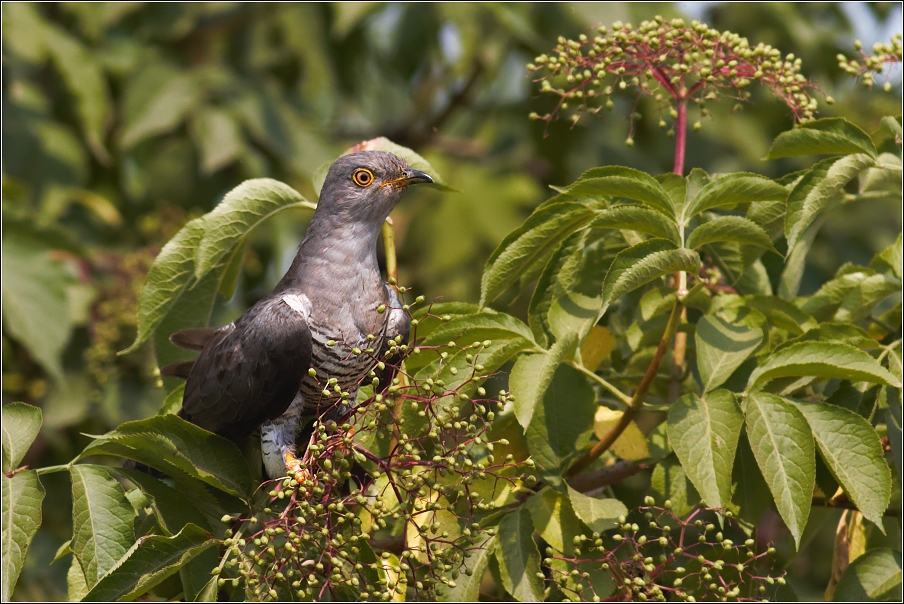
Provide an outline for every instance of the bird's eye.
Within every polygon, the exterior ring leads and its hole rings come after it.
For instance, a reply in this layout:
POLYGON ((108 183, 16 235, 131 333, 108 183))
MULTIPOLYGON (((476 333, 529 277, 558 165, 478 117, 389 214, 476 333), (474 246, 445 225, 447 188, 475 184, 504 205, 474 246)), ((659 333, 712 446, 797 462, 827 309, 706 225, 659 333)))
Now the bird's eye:
POLYGON ((374 180, 374 175, 370 170, 363 168, 358 168, 353 174, 352 178, 355 183, 356 184, 362 187, 366 187, 372 184, 374 180))

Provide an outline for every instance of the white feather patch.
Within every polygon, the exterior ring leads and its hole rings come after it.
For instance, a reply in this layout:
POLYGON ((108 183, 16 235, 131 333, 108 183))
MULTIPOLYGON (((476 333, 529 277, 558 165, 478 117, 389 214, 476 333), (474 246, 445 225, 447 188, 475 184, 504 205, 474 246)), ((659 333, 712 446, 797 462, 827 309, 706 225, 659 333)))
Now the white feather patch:
POLYGON ((293 310, 303 315, 306 320, 309 316, 310 310, 310 301, 306 295, 302 294, 286 294, 282 296, 282 301, 293 310))

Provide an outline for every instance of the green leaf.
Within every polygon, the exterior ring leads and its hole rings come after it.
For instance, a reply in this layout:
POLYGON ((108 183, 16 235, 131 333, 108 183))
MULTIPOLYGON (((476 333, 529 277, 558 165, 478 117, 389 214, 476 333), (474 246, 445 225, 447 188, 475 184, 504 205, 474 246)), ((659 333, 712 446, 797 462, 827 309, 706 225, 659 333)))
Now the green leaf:
POLYGON ((23 470, 10 477, 4 472, 2 479, 2 574, 2 588, 0 592, 3 601, 10 602, 20 573, 23 567, 29 546, 42 522, 42 503, 45 492, 36 472, 32 470, 23 470))
POLYGON ((157 536, 142 537, 133 545, 114 568, 84 596, 84 601, 132 601, 177 572, 183 566, 201 553, 219 543, 206 531, 194 525, 190 524, 173 537, 157 536))
POLYGON ((577 334, 571 334, 571 336, 556 342, 548 352, 530 355, 522 355, 516 362, 511 372, 510 379, 511 392, 515 395, 514 406, 514 411, 519 423, 525 428, 529 425, 535 408, 538 403, 543 397, 560 363, 573 354, 577 345, 577 334))
POLYGON ((67 594, 70 601, 77 602, 82 600, 89 590, 85 577, 78 559, 72 555, 70 566, 67 575, 67 594))
POLYGON ((877 153, 871 138, 860 128, 842 118, 826 118, 800 124, 793 129, 779 134, 774 141, 766 159, 775 159, 794 156, 830 154, 847 154, 865 153, 875 157, 877 153))
POLYGON ((606 166, 586 171, 577 181, 565 189, 565 194, 577 197, 590 197, 596 199, 613 197, 630 199, 641 202, 673 219, 676 215, 676 211, 668 192, 651 176, 641 171, 630 168, 615 166, 606 166))
POLYGON ((536 575, 540 570, 540 553, 533 539, 533 528, 529 511, 524 507, 503 517, 500 522, 495 552, 503 585, 506 591, 519 601, 528 602, 537 602, 543 599, 543 582, 536 575))
POLYGON ((207 107, 193 114, 191 122, 191 130, 201 155, 201 169, 204 174, 212 174, 225 167, 241 157, 245 145, 239 125, 233 117, 227 112, 215 107, 207 107))
POLYGON ((272 179, 261 178, 245 181, 226 195, 216 208, 203 217, 203 232, 196 251, 194 273, 198 280, 223 261, 224 257, 255 228, 268 219, 287 209, 300 208, 315 209, 316 205, 308 201, 288 185, 272 179))
POLYGON ((796 406, 772 394, 757 392, 748 394, 746 408, 747 436, 758 465, 767 483, 775 501, 776 507, 798 546, 809 515, 815 480, 815 447, 809 425, 803 415, 796 406))
POLYGON ((158 413, 159 415, 174 414, 178 413, 182 406, 182 402, 184 397, 185 383, 183 382, 167 394, 162 405, 158 413))
POLYGON ((568 498, 558 490, 547 487, 528 499, 525 505, 530 513, 534 527, 541 537, 552 547, 557 551, 570 555, 573 551, 573 537, 581 533, 582 529, 568 498))
POLYGON ((67 290, 71 277, 62 262, 53 258, 49 249, 35 242, 6 233, 2 239, 2 305, 4 329, 30 352, 32 356, 55 380, 62 380, 63 376, 60 358, 70 335, 72 326, 69 296, 67 290))
POLYGON ((795 343, 775 351, 752 373, 748 381, 748 390, 759 384, 775 378, 788 377, 809 376, 863 381, 900 387, 900 381, 867 353, 842 342, 811 342, 795 343))
POLYGON ((769 508, 772 502, 769 489, 758 466, 746 434, 742 433, 739 439, 732 476, 732 480, 735 485, 733 496, 733 501, 740 509, 740 518, 753 525, 758 524, 764 514, 769 508))
POLYGON ((696 272, 700 264, 700 259, 695 251, 684 249, 676 249, 673 243, 663 239, 650 239, 620 252, 615 258, 607 273, 603 284, 601 316, 615 300, 641 286, 662 276, 678 271, 696 272))
POLYGON ((744 422, 744 418, 733 394, 725 389, 707 393, 703 399, 694 394, 684 395, 673 405, 668 414, 668 434, 671 445, 690 479, 708 507, 727 507, 731 499, 731 476, 738 439, 744 422))
POLYGON ((596 229, 625 229, 644 233, 669 240, 677 245, 681 243, 677 228, 673 220, 659 212, 635 205, 616 205, 605 210, 590 222, 587 228, 596 229))
POLYGON ((142 420, 127 422, 107 434, 98 437, 82 451, 80 459, 91 455, 106 454, 133 459, 161 471, 177 480, 181 477, 194 478, 232 495, 244 498, 250 495, 252 488, 252 480, 248 466, 240 451, 231 441, 202 429, 174 415, 161 415, 142 420))
POLYGON ((44 37, 44 42, 65 83, 75 100, 75 109, 79 117, 89 147, 97 158, 104 163, 109 163, 110 157, 104 146, 104 139, 110 116, 110 103, 108 86, 96 54, 62 28, 47 23, 48 30, 44 37))
POLYGON ((5 475, 18 467, 40 430, 42 423, 42 410, 38 407, 20 402, 15 402, 2 406, 2 470, 5 475))
POLYGON ((568 486, 568 497, 571 502, 571 506, 578 518, 594 532, 602 532, 615 527, 620 516, 627 516, 628 511, 626 507, 621 501, 611 498, 601 499, 585 495, 568 486))
POLYGON ((496 537, 492 537, 483 543, 479 548, 466 550, 463 554, 464 558, 463 563, 470 573, 461 573, 455 581, 456 586, 445 590, 438 596, 438 601, 447 602, 475 602, 479 600, 480 587, 491 557, 497 546, 496 537))
POLYGON ((119 354, 127 354, 136 350, 147 341, 177 302, 193 278, 196 249, 200 243, 204 227, 204 218, 198 218, 187 223, 161 250, 150 269, 139 297, 137 317, 137 333, 134 343, 119 354))
POLYGON ((746 324, 729 322, 717 316, 711 315, 702 317, 696 326, 695 339, 697 363, 704 392, 708 392, 724 383, 732 374, 753 352, 763 341, 763 330, 746 324))
POLYGON ((130 149, 145 139, 172 131, 177 127, 199 102, 203 93, 196 78, 189 73, 181 73, 168 65, 151 64, 138 73, 127 85, 124 107, 123 126, 120 143, 123 148, 130 149))
POLYGON ((651 492, 655 499, 662 501, 668 500, 672 506, 672 511, 679 516, 685 516, 700 504, 700 497, 692 483, 688 478, 682 465, 674 454, 669 454, 660 460, 654 469, 651 479, 651 492))
POLYGON ((566 266, 572 265, 572 259, 575 253, 585 249, 584 240, 585 231, 579 231, 567 238, 552 254, 543 269, 539 277, 530 301, 528 313, 528 322, 536 340, 542 347, 548 348, 554 337, 548 314, 555 299, 562 288, 559 282, 559 278, 566 266))
POLYGON ((846 602, 861 602, 891 600, 900 599, 900 586, 902 582, 902 553, 888 548, 877 548, 867 552, 855 560, 847 568, 840 578, 833 596, 833 601, 846 602))
POLYGON ((764 315, 772 326, 785 330, 795 335, 799 335, 817 327, 818 323, 814 318, 788 301, 772 296, 744 296, 742 304, 747 307, 756 310, 764 315))
POLYGON ((783 186, 763 176, 749 173, 733 173, 712 180, 701 189, 694 198, 686 204, 681 215, 681 221, 686 224, 696 215, 706 210, 717 207, 734 206, 738 204, 768 201, 785 201, 788 196, 788 190, 783 186))
POLYGON ((706 244, 718 241, 729 241, 752 245, 775 251, 771 238, 764 229, 749 219, 738 216, 721 216, 702 224, 693 230, 687 240, 686 248, 696 249, 706 244))
POLYGON ((511 315, 490 310, 484 310, 478 313, 455 317, 434 329, 423 341, 422 345, 435 345, 444 344, 452 340, 462 345, 477 341, 488 339, 500 339, 521 338, 533 342, 532 333, 527 325, 511 315))
POLYGON ((835 405, 794 401, 808 422, 821 454, 832 474, 866 519, 881 527, 884 513, 888 506, 891 496, 891 476, 877 432, 868 421, 852 411, 835 405))
POLYGON ((125 554, 135 541, 134 526, 135 511, 127 499, 122 485, 110 474, 110 470, 102 466, 76 464, 71 469, 73 509, 73 533, 71 549, 80 563, 89 587, 93 586, 113 568, 125 554))
POLYGON ((535 263, 546 257, 569 235, 585 226, 598 213, 593 209, 578 202, 560 202, 539 207, 520 227, 509 234, 496 249, 487 261, 482 278, 480 306, 484 306, 503 293, 506 289, 517 281, 521 274, 535 263))
POLYGON ((184 496, 175 488, 156 478, 144 472, 119 468, 111 469, 135 484, 146 495, 152 499, 152 506, 156 513, 160 527, 169 535, 174 535, 180 531, 188 524, 194 524, 209 531, 210 526, 204 515, 196 508, 185 500, 184 496))
MULTIPOLYGON (((454 191, 441 177, 433 166, 423 157, 411 149, 395 143, 384 137, 378 137, 352 146, 345 150, 341 155, 362 151, 384 151, 392 153, 405 160, 409 167, 425 172, 433 178, 435 186, 441 190, 454 191)), ((312 177, 312 184, 319 197, 323 183, 333 162, 329 161, 324 163, 317 169, 312 177)))
POLYGON ((562 483, 561 474, 568 468, 575 457, 588 445, 592 434, 596 408, 594 391, 581 373, 567 365, 559 365, 543 397, 542 403, 535 408, 532 419, 525 432, 528 448, 544 479, 554 486, 562 483))
POLYGON ((788 195, 788 204, 785 223, 785 233, 789 250, 793 248, 806 230, 813 223, 820 212, 833 202, 840 200, 846 184, 862 171, 874 164, 874 159, 868 155, 860 153, 839 158, 831 158, 818 162, 805 174, 788 195))

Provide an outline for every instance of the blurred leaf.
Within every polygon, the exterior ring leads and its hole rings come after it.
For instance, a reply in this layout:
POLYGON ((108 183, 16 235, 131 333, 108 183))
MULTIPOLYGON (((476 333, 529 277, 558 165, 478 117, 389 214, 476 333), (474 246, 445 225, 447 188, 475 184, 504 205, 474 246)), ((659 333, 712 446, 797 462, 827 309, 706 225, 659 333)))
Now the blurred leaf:
MULTIPOLYGON (((635 461, 651 457, 647 440, 634 421, 631 421, 612 445, 610 449, 616 456, 624 460, 635 461)), ((602 406, 597 409, 594 420, 594 433, 601 441, 620 420, 624 412, 611 409, 607 407, 602 406)))
POLYGON ((71 549, 80 563, 89 587, 93 586, 115 566, 135 541, 134 526, 135 511, 126 497, 124 489, 107 468, 101 466, 76 464, 71 467, 73 506, 72 510, 73 530, 71 549))
POLYGON ((577 202, 560 202, 540 208, 533 214, 517 229, 508 235, 496 249, 487 261, 482 279, 481 292, 481 307, 485 305, 503 293, 508 287, 516 282, 522 273, 556 247, 567 237, 577 230, 585 226, 596 214, 591 208, 577 202))
POLYGON ((627 516, 628 512, 626 507, 621 501, 611 498, 600 499, 588 496, 568 487, 568 496, 575 513, 581 521, 593 531, 601 533, 617 526, 619 516, 627 516))
POLYGON ((568 468, 575 457, 589 444, 596 408, 594 392, 581 373, 567 365, 559 365, 540 405, 535 408, 532 419, 525 432, 528 448, 543 478, 553 485, 561 484, 563 472, 568 468))
POLYGON ((499 565, 499 569, 504 589, 519 601, 534 602, 543 600, 543 585, 536 575, 540 570, 540 553, 532 537, 534 530, 529 511, 524 507, 503 517, 499 525, 498 537, 496 542, 495 555, 499 565))
POLYGON ((781 377, 811 376, 828 378, 847 379, 854 381, 864 381, 900 387, 900 381, 883 367, 868 353, 841 342, 799 342, 778 350, 769 356, 751 375, 748 381, 748 390, 762 382, 781 377))
POLYGON ((193 114, 191 124, 196 143, 201 153, 201 168, 203 173, 211 174, 228 165, 240 157, 244 145, 239 126, 228 112, 212 107, 207 107, 193 114))
POLYGON ((62 380, 63 376, 60 357, 70 336, 71 322, 67 287, 72 278, 61 262, 53 258, 50 250, 31 241, 8 234, 2 238, 2 286, 3 316, 5 329, 30 352, 55 380, 62 380))
POLYGON ((590 222, 587 228, 625 229, 644 233, 669 240, 677 245, 681 244, 677 228, 674 222, 660 212, 639 206, 627 205, 617 205, 603 211, 590 222))
POLYGON ((340 38, 343 38, 362 21, 371 15, 374 11, 382 6, 383 2, 340 2, 332 5, 335 13, 333 24, 333 34, 340 38))
POLYGON ((685 249, 676 249, 673 243, 663 239, 650 239, 625 250, 616 256, 607 273, 603 284, 602 295, 602 308, 598 314, 603 315, 611 303, 633 290, 662 276, 678 271, 696 272, 700 264, 700 259, 696 252, 685 249))
POLYGON ((40 431, 42 423, 42 410, 35 406, 20 402, 14 402, 2 406, 2 470, 5 475, 17 468, 40 431))
POLYGON ((577 335, 573 333, 570 338, 558 340, 548 351, 540 354, 523 355, 517 360, 511 372, 510 383, 511 392, 515 395, 514 405, 516 418, 524 429, 529 425, 536 405, 543 397, 560 363, 573 354, 577 343, 577 335))
POLYGON ((815 479, 815 448, 810 428, 805 418, 796 406, 772 394, 756 392, 748 395, 746 404, 747 436, 758 465, 772 493, 778 511, 799 547, 802 534, 809 515, 815 479))
POLYGON ((690 479, 705 502, 710 507, 726 508, 731 500, 731 477, 738 440, 744 421, 743 416, 733 394, 726 390, 715 390, 706 394, 703 399, 693 394, 684 395, 672 406, 668 416, 668 434, 671 445, 690 479))
MULTIPOLYGON (((834 405, 794 401, 808 422, 822 457, 826 462, 833 475, 864 517, 881 528, 884 513, 890 501, 892 488, 891 475, 876 431, 869 422, 852 411, 834 405)), ((826 493, 828 498, 835 493, 826 493)))
POLYGON ((202 225, 203 229, 195 254, 195 278, 200 279, 220 263, 229 252, 258 225, 280 212, 288 209, 297 208, 316 209, 315 204, 309 202, 289 186, 271 179, 252 179, 243 183, 228 193, 214 210, 204 216, 202 225))
POLYGON ((895 600, 900 598, 900 586, 902 582, 902 553, 888 548, 878 548, 869 551, 851 564, 842 575, 833 596, 833 601, 852 602, 882 601, 887 599, 895 600))
MULTIPOLYGON (((25 561, 29 546, 42 522, 42 502, 46 491, 34 470, 23 470, 9 478, 5 469, 2 479, 2 591, 2 600, 11 602, 14 590, 25 561)), ((4 435, 6 428, 6 418, 4 413, 4 435)))
POLYGON ((700 189, 696 196, 686 203, 681 215, 682 221, 686 223, 693 217, 703 211, 717 207, 733 206, 744 203, 751 203, 767 201, 784 201, 788 196, 788 190, 781 185, 765 177, 755 174, 739 172, 722 176, 714 179, 700 189))
POLYGON ((582 532, 579 521, 573 510, 568 498, 558 490, 547 487, 529 498, 525 504, 531 515, 534 527, 541 537, 558 552, 569 554, 573 553, 573 545, 572 538, 582 532))
POLYGON ((588 170, 583 173, 577 181, 565 189, 566 194, 575 197, 589 197, 595 199, 602 199, 611 197, 632 199, 639 201, 673 219, 677 214, 671 198, 662 185, 649 175, 636 169, 617 166, 607 166, 588 170))
POLYGON ((119 564, 98 582, 84 598, 84 601, 130 601, 137 598, 173 574, 202 552, 218 543, 210 534, 194 525, 189 524, 174 537, 150 536, 140 538, 123 557, 119 564))
POLYGON ((730 241, 757 246, 772 251, 776 251, 769 236, 761 227, 752 221, 739 216, 720 216, 702 224, 693 230, 687 240, 686 248, 696 249, 706 244, 718 241, 730 241))
POLYGON ((201 99, 202 93, 195 78, 190 73, 181 73, 176 69, 164 63, 151 62, 127 82, 124 110, 124 122, 120 142, 124 149, 132 148, 145 139, 172 131, 180 124, 201 99))
POLYGON ((763 339, 762 329, 743 324, 731 323, 717 316, 710 315, 702 317, 696 326, 695 339, 697 363, 704 392, 708 392, 724 383, 761 343, 763 339))
POLYGON ((111 113, 108 86, 100 65, 92 52, 63 29, 55 26, 49 26, 44 36, 44 43, 50 55, 53 59, 76 102, 76 106, 88 144, 95 156, 103 163, 109 163, 111 158, 104 145, 104 139, 111 113))
POLYGON ((82 451, 80 458, 102 454, 129 458, 159 470, 176 479, 187 476, 198 480, 237 497, 247 497, 252 491, 252 479, 246 462, 238 448, 229 440, 204 430, 174 415, 159 415, 147 419, 127 422, 107 434, 98 437, 82 451))
POLYGON ((4 3, 2 7, 3 23, 2 29, 4 46, 15 54, 31 62, 35 63, 42 60, 46 56, 47 48, 45 42, 49 27, 40 14, 34 3, 4 3))
POLYGON ((819 213, 832 203, 840 199, 846 184, 864 169, 874 164, 874 159, 866 154, 860 153, 839 158, 831 158, 818 162, 808 171, 792 190, 788 196, 788 205, 785 224, 785 234, 789 249, 793 248, 806 230, 815 220, 819 213))
POLYGON ((779 134, 774 141, 766 159, 775 159, 792 156, 826 154, 847 154, 864 153, 877 157, 876 149, 870 137, 862 130, 853 124, 842 118, 826 118, 799 124, 794 129, 779 134))

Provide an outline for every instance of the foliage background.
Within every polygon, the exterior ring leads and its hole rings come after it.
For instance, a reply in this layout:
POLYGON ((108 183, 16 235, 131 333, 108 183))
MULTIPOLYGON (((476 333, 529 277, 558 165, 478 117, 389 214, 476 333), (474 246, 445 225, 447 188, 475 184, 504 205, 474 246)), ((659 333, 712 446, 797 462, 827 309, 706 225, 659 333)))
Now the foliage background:
MULTIPOLYGON (((482 264, 497 244, 548 196, 546 186, 566 184, 592 165, 620 164, 656 173, 671 170, 671 143, 657 127, 658 113, 642 99, 634 129, 635 147, 625 148, 633 99, 626 98, 605 118, 585 118, 573 129, 561 121, 548 128, 525 117, 550 99, 538 98, 523 66, 537 54, 550 50, 559 34, 572 37, 597 24, 680 14, 685 8, 667 3, 553 4, 534 5, 334 3, 313 5, 189 4, 5 4, 3 8, 3 240, 3 402, 20 399, 44 408, 45 427, 25 461, 32 467, 68 462, 88 441, 84 433, 100 434, 123 421, 155 414, 163 399, 150 349, 116 357, 133 339, 135 305, 145 272, 161 246, 189 219, 212 209, 224 193, 246 178, 267 176, 282 180, 314 199, 311 175, 350 144, 382 135, 421 152, 460 193, 412 192, 394 214, 400 251, 400 281, 431 299, 477 301, 482 264)), ((803 71, 838 101, 834 106, 821 105, 819 117, 841 115, 872 133, 883 115, 901 113, 900 70, 892 75, 893 91, 866 93, 836 65, 836 53, 851 55, 856 32, 868 47, 901 21, 900 4, 708 4, 687 8, 716 28, 730 30, 803 58, 803 71)), ((743 112, 730 115, 730 104, 710 108, 716 121, 689 135, 686 170, 698 166, 710 172, 745 170, 776 176, 795 169, 795 159, 762 162, 773 136, 792 125, 786 107, 760 90, 743 112)), ((864 263, 891 243, 901 227, 901 207, 893 202, 841 207, 828 216, 809 257, 801 293, 811 293, 845 261, 864 263)), ((226 323, 273 286, 289 263, 304 230, 307 213, 285 214, 252 235, 236 295, 218 306, 213 323, 226 323)), ((20 600, 66 599, 65 565, 48 565, 59 545, 71 534, 68 478, 59 474, 45 476, 44 524, 34 542, 15 595, 20 600)), ((774 538, 799 598, 820 597, 828 580, 833 532, 841 511, 816 509, 799 554, 794 557, 790 537, 776 518, 774 538)), ((517 315, 525 313, 528 296, 496 303, 517 315)), ((646 491, 645 478, 637 477, 637 493, 646 491)))

